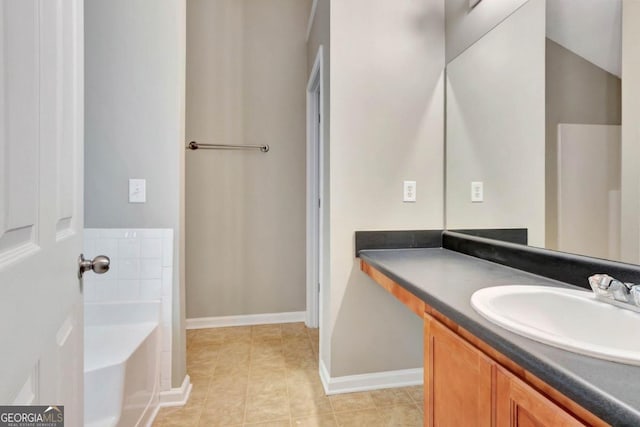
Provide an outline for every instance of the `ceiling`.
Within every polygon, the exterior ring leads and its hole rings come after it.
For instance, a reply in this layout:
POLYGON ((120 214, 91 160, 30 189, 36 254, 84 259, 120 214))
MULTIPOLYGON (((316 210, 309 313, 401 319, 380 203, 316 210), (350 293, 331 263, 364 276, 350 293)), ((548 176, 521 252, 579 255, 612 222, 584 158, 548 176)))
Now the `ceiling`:
POLYGON ((547 37, 557 43, 570 50, 601 68, 621 78, 621 56, 622 0, 547 0, 547 37))

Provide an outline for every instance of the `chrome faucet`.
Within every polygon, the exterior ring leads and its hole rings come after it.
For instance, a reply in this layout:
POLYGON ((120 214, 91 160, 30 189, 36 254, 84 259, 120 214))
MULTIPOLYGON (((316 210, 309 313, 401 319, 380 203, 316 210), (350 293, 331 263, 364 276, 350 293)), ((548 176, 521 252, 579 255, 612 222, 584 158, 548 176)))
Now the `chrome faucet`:
POLYGON ((595 294, 600 300, 611 303, 618 306, 636 311, 640 311, 640 285, 622 282, 606 274, 596 274, 589 277, 588 281, 595 294))

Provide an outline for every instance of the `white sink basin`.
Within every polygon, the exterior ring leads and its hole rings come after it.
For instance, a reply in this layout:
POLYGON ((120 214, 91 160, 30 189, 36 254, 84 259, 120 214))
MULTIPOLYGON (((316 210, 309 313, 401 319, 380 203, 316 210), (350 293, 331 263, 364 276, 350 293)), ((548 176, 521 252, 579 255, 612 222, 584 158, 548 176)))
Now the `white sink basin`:
POLYGON ((476 311, 488 320, 515 333, 552 346, 602 359, 640 366, 640 313, 625 310, 597 300, 591 292, 559 288, 535 286, 499 286, 478 290, 471 296, 471 304, 476 311))

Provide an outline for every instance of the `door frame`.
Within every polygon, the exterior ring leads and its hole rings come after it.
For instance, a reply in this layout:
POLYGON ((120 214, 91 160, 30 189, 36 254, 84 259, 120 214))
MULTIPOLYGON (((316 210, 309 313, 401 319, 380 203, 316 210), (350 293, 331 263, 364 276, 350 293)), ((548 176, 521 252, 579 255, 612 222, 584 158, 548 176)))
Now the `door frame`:
POLYGON ((319 324, 319 318, 323 280, 322 269, 323 261, 322 257, 323 247, 323 219, 320 211, 324 209, 323 193, 324 137, 324 73, 323 46, 320 44, 310 73, 306 91, 307 110, 306 175, 306 306, 306 326, 312 328, 317 328, 319 324), (317 284, 314 277, 318 277, 317 284))

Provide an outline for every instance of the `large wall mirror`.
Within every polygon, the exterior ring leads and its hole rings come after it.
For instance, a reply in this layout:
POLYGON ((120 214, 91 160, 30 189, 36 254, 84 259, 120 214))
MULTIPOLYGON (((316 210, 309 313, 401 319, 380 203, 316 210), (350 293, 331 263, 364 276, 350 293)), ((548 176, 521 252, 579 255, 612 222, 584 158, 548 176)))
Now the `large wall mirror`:
MULTIPOLYGON (((637 243, 640 237, 636 229, 625 228, 625 221, 635 227, 640 219, 638 209, 638 163, 631 158, 638 153, 638 120, 623 121, 623 105, 627 75, 622 81, 624 61, 637 61, 639 46, 623 38, 628 35, 623 29, 624 0, 522 0, 487 32, 460 51, 447 63, 446 140, 446 227, 452 229, 527 228, 529 245, 608 259, 638 262, 637 243), (625 247, 630 231, 632 244, 625 247), (636 55, 634 60, 624 55, 636 55)), ((467 17, 476 12, 468 9, 467 17)))

